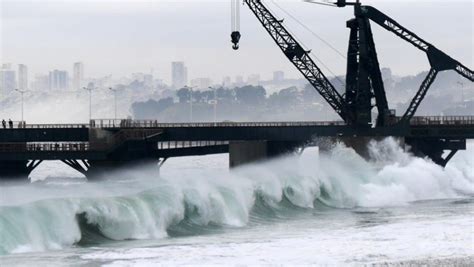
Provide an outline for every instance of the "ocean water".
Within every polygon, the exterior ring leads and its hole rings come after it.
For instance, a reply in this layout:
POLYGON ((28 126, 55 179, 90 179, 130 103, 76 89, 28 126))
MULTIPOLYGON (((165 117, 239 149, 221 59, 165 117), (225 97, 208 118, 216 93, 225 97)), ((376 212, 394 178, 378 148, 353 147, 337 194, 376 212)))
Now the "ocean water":
POLYGON ((222 155, 169 159, 158 174, 155 166, 143 166, 110 174, 101 182, 89 182, 59 163, 47 163, 35 170, 31 184, 2 184, 0 190, 0 266, 115 266, 204 265, 328 264, 335 265, 376 263, 381 264, 423 263, 428 264, 474 264, 474 143, 469 143, 467 151, 459 152, 444 170, 426 159, 416 158, 403 151, 392 138, 371 145, 370 149, 373 160, 364 160, 351 149, 338 145, 326 154, 320 154, 317 148, 306 149, 301 156, 291 156, 228 171, 228 156, 222 155))

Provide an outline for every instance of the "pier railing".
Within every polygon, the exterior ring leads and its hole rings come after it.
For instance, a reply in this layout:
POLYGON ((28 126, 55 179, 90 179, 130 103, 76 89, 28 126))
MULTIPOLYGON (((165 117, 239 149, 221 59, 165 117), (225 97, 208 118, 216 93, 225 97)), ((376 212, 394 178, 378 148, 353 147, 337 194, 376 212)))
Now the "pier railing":
MULTIPOLYGON (((11 128, 18 129, 32 129, 41 128, 39 129, 90 128, 117 129, 122 128, 168 128, 201 127, 282 127, 326 126, 348 126, 344 121, 305 121, 283 122, 235 122, 231 121, 215 122, 191 122, 169 123, 163 123, 156 120, 135 120, 125 119, 121 120, 109 119, 92 120, 87 124, 29 124, 25 122, 15 122, 11 125, 7 124, 4 128, 7 129, 11 128)), ((416 126, 429 125, 474 125, 474 116, 468 115, 466 116, 419 116, 413 117, 410 121, 410 125, 416 126)), ((399 117, 393 122, 397 122, 399 117)))
MULTIPOLYGON (((99 143, 79 142, 77 143, 7 143, 0 143, 0 152, 84 152, 95 151, 100 152, 108 149, 109 147, 107 143, 99 143)), ((212 146, 229 145, 229 141, 211 141, 207 140, 205 141, 164 141, 156 142, 155 149, 160 150, 172 149, 189 148, 212 146)))
POLYGON ((169 123, 163 123, 156 120, 106 120, 108 119, 92 120, 90 126, 93 128, 172 128, 195 127, 284 127, 307 126, 334 126, 338 125, 342 126, 347 125, 342 121, 306 121, 284 122, 235 122, 231 121, 215 122, 191 122, 169 123))
POLYGON ((415 116, 417 117, 413 117, 410 121, 410 125, 415 125, 413 126, 420 125, 474 125, 474 116, 415 116))

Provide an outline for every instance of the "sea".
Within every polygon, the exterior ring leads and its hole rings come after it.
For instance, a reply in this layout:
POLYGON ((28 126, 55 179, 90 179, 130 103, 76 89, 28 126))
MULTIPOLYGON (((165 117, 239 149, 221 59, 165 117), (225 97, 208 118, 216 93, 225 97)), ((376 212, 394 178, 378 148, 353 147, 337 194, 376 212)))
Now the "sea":
POLYGON ((162 167, 145 165, 109 173, 97 181, 88 181, 60 162, 45 162, 32 173, 30 182, 2 183, 0 189, 0 266, 166 266, 185 265, 192 266, 215 265, 235 266, 290 265, 381 265, 388 266, 425 265, 474 266, 474 143, 469 143, 467 151, 459 151, 446 167, 442 168, 427 159, 414 157, 402 149, 393 138, 369 144, 370 160, 363 159, 350 148, 338 143, 329 151, 320 153, 317 147, 307 149, 300 155, 293 155, 229 170, 227 154, 169 159, 162 167))

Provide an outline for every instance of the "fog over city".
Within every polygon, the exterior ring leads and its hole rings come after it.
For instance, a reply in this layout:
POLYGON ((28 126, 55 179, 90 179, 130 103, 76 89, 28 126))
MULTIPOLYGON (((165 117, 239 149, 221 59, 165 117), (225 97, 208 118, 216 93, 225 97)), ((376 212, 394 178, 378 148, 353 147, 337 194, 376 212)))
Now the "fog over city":
MULTIPOLYGON (((24 103, 23 118, 32 122, 84 122, 91 118, 131 117, 139 119, 157 119, 161 121, 218 120, 312 120, 338 119, 338 117, 284 56, 248 9, 242 9, 241 28, 242 37, 239 51, 232 50, 230 40, 230 9, 228 1, 89 1, 69 0, 65 1, 1 0, 1 46, 2 88, 0 92, 3 117, 21 121, 20 109, 21 95, 15 89, 23 91, 24 103), (244 90, 250 99, 261 99, 242 105, 244 90), (190 117, 191 102, 195 103, 194 119, 190 117), (193 87, 192 101, 188 91, 182 89, 187 86, 193 87), (84 87, 91 89, 92 103, 84 87)), ((344 22, 352 16, 352 9, 320 6, 298 1, 268 1, 268 6, 303 44, 336 87, 343 91, 348 32, 344 22)), ((373 1, 367 0, 365 4, 376 4, 378 8, 391 16, 469 67, 473 65, 473 1, 373 1)), ((374 36, 390 105, 400 113, 417 90, 429 67, 426 55, 377 26, 373 26, 374 36)), ((471 108, 473 99, 472 85, 451 71, 440 75, 418 114, 432 114, 432 106, 445 103, 435 114, 464 114, 471 108)))
MULTIPOLYGON (((63 1, 1 0, 1 63, 20 63, 28 65, 31 77, 56 69, 72 71, 73 62, 83 61, 87 66, 86 77, 97 77, 111 75, 115 77, 125 76, 135 72, 149 72, 153 69, 155 76, 169 83, 171 78, 170 62, 175 61, 186 61, 191 78, 206 77, 219 81, 225 76, 260 74, 263 79, 270 79, 273 71, 282 69, 290 78, 300 78, 299 74, 281 53, 248 9, 242 8, 241 29, 242 34, 241 49, 237 53, 230 48, 230 9, 228 1, 163 1, 159 0, 139 1, 118 1, 110 0, 90 1, 68 0, 63 1)), ((456 1, 386 1, 365 0, 364 4, 374 4, 381 10, 413 30, 422 37, 468 66, 473 66, 473 2, 468 0, 456 1)), ((296 1, 274 1, 293 15, 298 15, 298 19, 339 51, 345 54, 349 30, 345 27, 345 23, 352 15, 352 8, 333 8, 296 1)), ((396 75, 414 74, 429 69, 426 56, 378 26, 373 26, 381 67, 390 67, 396 75)), ((345 60, 282 11, 271 0, 267 4, 278 17, 285 18, 285 24, 309 50, 338 76, 345 73, 345 60)))

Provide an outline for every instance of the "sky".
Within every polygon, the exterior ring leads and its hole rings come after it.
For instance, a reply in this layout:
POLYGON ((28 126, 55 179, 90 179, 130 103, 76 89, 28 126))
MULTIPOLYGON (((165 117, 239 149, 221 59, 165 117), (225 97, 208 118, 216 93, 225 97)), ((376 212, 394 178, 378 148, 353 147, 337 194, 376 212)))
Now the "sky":
MULTIPOLYGON (((302 77, 282 53, 247 7, 242 6, 241 31, 241 49, 237 51, 231 50, 230 35, 230 1, 188 0, 173 1, 157 0, 42 0, 0 0, 1 17, 0 24, 0 62, 22 63, 29 67, 31 77, 57 68, 72 72, 73 63, 79 61, 84 62, 86 78, 110 75, 117 77, 136 72, 153 72, 155 76, 169 83, 172 61, 186 61, 190 78, 209 77, 219 82, 223 76, 248 75, 255 73, 261 74, 263 79, 269 79, 273 71, 280 70, 285 71, 287 77, 298 78, 302 77)), ((447 0, 443 1, 413 0, 364 0, 364 4, 373 5, 425 39, 472 69, 473 65, 473 15, 474 9, 472 0, 447 0)), ((339 75, 345 73, 345 59, 284 13, 278 6, 291 14, 343 54, 347 49, 348 30, 345 26, 346 20, 350 19, 353 12, 351 8, 333 8, 296 1, 266 0, 266 4, 280 18, 286 18, 284 24, 311 52, 312 57, 324 63, 323 71, 330 77, 332 72, 339 75)), ((425 55, 407 43, 377 26, 372 26, 381 66, 390 67, 395 74, 404 75, 415 74, 430 68, 425 55)))

